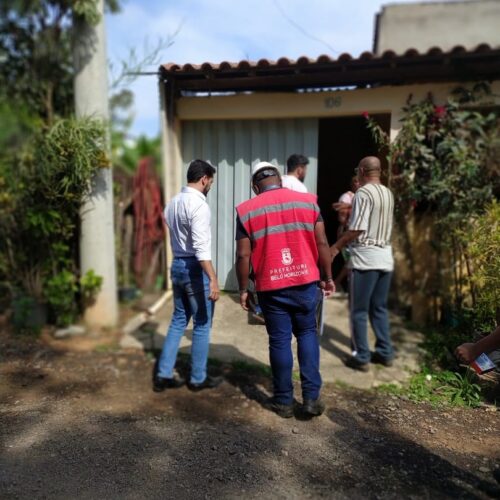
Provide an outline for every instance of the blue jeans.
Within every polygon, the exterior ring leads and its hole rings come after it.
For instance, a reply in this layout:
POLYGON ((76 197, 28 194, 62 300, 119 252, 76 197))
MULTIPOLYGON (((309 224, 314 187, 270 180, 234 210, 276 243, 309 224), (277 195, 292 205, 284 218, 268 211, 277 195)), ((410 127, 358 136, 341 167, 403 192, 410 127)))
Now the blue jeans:
POLYGON ((259 303, 262 309, 269 338, 270 363, 272 371, 275 402, 288 405, 293 403, 293 387, 292 380, 293 358, 291 345, 292 333, 297 337, 298 357, 303 399, 316 400, 319 396, 322 381, 319 370, 319 347, 315 314, 319 298, 321 294, 316 283, 265 292, 258 292, 259 303))
POLYGON ((378 270, 368 270, 364 271, 353 269, 350 281, 350 311, 352 331, 352 343, 356 358, 362 363, 369 363, 371 356, 368 341, 367 326, 368 317, 376 337, 375 350, 380 356, 387 360, 391 360, 394 356, 390 335, 387 305, 387 299, 391 281, 392 273, 378 270))
POLYGON ((173 378, 173 372, 181 339, 191 318, 193 318, 193 327, 191 357, 191 383, 201 383, 205 380, 207 373, 207 363, 209 347, 210 332, 214 310, 214 302, 208 299, 209 293, 209 281, 208 277, 195 257, 188 258, 174 258, 171 269, 171 277, 173 286, 174 310, 159 362, 157 376, 164 378, 173 378))

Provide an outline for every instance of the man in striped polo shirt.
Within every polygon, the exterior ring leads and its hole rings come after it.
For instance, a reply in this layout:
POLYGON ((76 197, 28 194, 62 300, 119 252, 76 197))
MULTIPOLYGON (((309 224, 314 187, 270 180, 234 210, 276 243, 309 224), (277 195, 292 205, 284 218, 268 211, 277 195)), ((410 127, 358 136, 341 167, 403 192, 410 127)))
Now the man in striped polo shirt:
POLYGON ((345 361, 346 366, 362 371, 368 371, 370 362, 391 367, 394 355, 390 335, 387 305, 387 300, 394 264, 391 244, 390 242, 393 222, 394 200, 392 192, 380 182, 381 166, 378 158, 369 156, 362 159, 358 167, 358 175, 361 185, 354 196, 349 230, 331 247, 331 254, 333 259, 345 245, 349 245, 350 255, 349 266, 352 270, 350 282, 350 311, 353 352, 345 361), (367 321, 368 317, 376 336, 375 351, 371 354, 368 342, 367 331, 367 321))

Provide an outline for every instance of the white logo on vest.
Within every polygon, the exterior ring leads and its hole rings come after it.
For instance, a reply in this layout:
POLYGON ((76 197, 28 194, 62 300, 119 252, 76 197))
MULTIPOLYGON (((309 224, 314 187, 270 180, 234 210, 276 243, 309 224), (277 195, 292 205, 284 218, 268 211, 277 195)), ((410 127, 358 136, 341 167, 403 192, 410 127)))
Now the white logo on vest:
POLYGON ((285 265, 289 265, 293 263, 293 260, 290 249, 288 248, 283 248, 282 250, 281 248, 282 258, 282 263, 285 265))

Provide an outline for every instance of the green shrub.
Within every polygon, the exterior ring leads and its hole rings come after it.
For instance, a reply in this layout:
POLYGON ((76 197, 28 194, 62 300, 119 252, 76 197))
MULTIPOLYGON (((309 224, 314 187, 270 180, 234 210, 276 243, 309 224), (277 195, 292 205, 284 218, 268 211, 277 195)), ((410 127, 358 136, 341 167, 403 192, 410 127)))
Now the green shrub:
POLYGON ((473 306, 482 330, 488 331, 494 328, 495 324, 500 324, 500 204, 494 199, 491 204, 486 207, 486 211, 473 219, 467 230, 461 230, 458 235, 464 243, 468 260, 471 267, 471 290, 474 301, 473 306))
POLYGON ((9 283, 11 288, 20 290, 22 294, 33 297, 40 303, 48 302, 55 313, 57 323, 62 325, 72 322, 80 309, 79 305, 87 305, 101 285, 101 278, 90 272, 79 281, 75 258, 78 253, 78 235, 79 213, 82 203, 91 190, 93 178, 100 168, 109 166, 104 129, 101 122, 92 118, 79 119, 70 118, 57 120, 48 128, 38 128, 32 137, 18 153, 8 155, 0 152, 0 233, 0 279, 9 283), (78 294, 82 295, 82 302, 78 304, 78 294))
POLYGON ((67 326, 74 322, 77 313, 77 309, 75 301, 75 295, 78 289, 77 283, 75 275, 67 270, 64 270, 47 280, 44 292, 48 302, 54 313, 57 326, 67 326))
POLYGON ((45 295, 54 315, 56 324, 62 327, 74 323, 80 311, 92 303, 102 284, 102 277, 96 275, 94 271, 90 269, 78 282, 74 273, 67 270, 63 270, 58 274, 50 278, 47 282, 44 291, 45 295), (79 306, 75 300, 79 294, 81 301, 79 306))
POLYGON ((80 291, 82 302, 83 308, 91 304, 94 300, 96 295, 100 290, 102 286, 103 278, 95 274, 94 270, 89 270, 80 280, 80 291))
POLYGON ((394 395, 404 395, 409 399, 416 402, 428 402, 436 406, 440 405, 463 406, 475 407, 479 405, 481 401, 481 391, 480 386, 473 382, 473 372, 468 369, 464 376, 459 373, 448 371, 434 372, 424 367, 421 372, 412 376, 408 384, 402 387, 398 387, 392 384, 382 385, 377 390, 394 395))
POLYGON ((411 94, 403 110, 402 127, 396 139, 390 144, 388 136, 373 119, 367 117, 367 125, 380 149, 387 152, 390 165, 389 180, 395 194, 398 219, 403 223, 409 215, 431 214, 435 228, 431 242, 436 265, 435 296, 444 309, 453 315, 465 307, 473 308, 477 319, 481 316, 491 328, 495 305, 499 303, 499 251, 498 206, 493 202, 500 189, 498 163, 500 119, 497 112, 483 112, 464 106, 466 94, 468 104, 480 105, 480 99, 491 94, 489 85, 481 82, 474 85, 472 90, 456 89, 454 97, 442 105, 436 105, 431 95, 420 102, 413 102, 411 94))

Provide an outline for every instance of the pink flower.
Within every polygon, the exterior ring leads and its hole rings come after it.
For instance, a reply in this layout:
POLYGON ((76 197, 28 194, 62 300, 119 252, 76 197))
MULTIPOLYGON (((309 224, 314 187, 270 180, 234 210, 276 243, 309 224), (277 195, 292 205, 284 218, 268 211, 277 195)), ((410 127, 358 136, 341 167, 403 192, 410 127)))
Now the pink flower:
POLYGON ((365 112, 362 112, 362 116, 366 119, 369 119, 369 113, 367 111, 363 111, 365 112))
POLYGON ((434 110, 435 114, 438 118, 443 118, 446 113, 446 107, 444 106, 435 106, 434 110))

